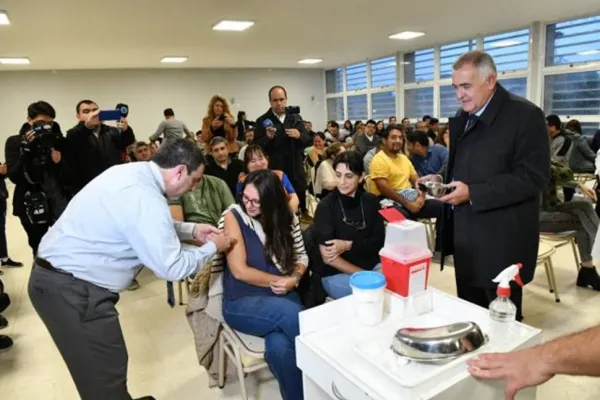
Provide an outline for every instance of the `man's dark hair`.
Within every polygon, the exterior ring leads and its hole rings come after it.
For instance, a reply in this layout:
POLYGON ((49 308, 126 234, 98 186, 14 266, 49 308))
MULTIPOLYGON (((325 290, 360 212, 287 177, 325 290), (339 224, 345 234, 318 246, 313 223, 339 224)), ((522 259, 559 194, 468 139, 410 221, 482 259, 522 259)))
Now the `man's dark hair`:
POLYGON ((429 115, 424 115, 422 119, 422 121, 425 121, 430 120, 433 118, 429 115))
POLYGON ((439 123, 439 119, 435 118, 430 118, 429 124, 432 125, 438 124, 439 123))
POLYGON ((270 101, 271 99, 272 90, 273 91, 276 89, 281 89, 284 93, 286 100, 287 98, 287 93, 286 89, 283 86, 277 85, 270 88, 268 93, 269 99, 270 101))
POLYGON ((164 116, 167 117, 174 117, 175 115, 175 114, 172 108, 168 108, 164 110, 164 116))
POLYGON ((405 117, 401 120, 402 124, 405 120, 409 120, 410 123, 410 118, 406 117, 405 117))
POLYGON ((384 129, 380 134, 382 138, 387 140, 391 132, 395 130, 401 132, 399 133, 403 133, 403 131, 401 127, 397 125, 390 125, 384 129))
POLYGON ((552 114, 553 115, 549 115, 546 117, 547 125, 550 126, 554 127, 559 130, 561 129, 562 125, 560 118, 556 115, 552 114))
POLYGON ((316 132, 313 136, 313 140, 314 138, 314 137, 318 136, 319 137, 324 141, 326 141, 326 137, 324 133, 319 131, 320 132, 316 132))
POLYGON ((138 141, 140 142, 137 142, 135 146, 135 150, 137 150, 142 147, 146 146, 147 147, 149 146, 146 142, 142 141, 138 141))
POLYGON ((224 143, 226 145, 228 145, 227 141, 224 137, 220 136, 216 136, 212 138, 209 144, 210 148, 212 148, 217 145, 224 143))
POLYGON ((88 99, 86 99, 78 102, 76 108, 76 113, 79 114, 81 105, 88 105, 97 104, 93 101, 88 99))
POLYGON ((335 170, 339 164, 345 164, 350 171, 356 175, 362 176, 364 172, 364 164, 363 159, 360 154, 355 151, 345 151, 335 157, 333 164, 333 169, 335 170))
POLYGON ((396 119, 397 120, 396 116, 391 116, 388 118, 388 122, 389 121, 392 119, 396 119))
POLYGON ((339 130, 339 124, 335 121, 333 120, 328 122, 328 127, 338 128, 339 130))
POLYGON ((367 125, 372 124, 376 126, 377 126, 377 122, 374 120, 371 119, 369 120, 364 124, 367 125))
POLYGON ((54 119, 56 116, 56 112, 52 105, 44 101, 39 101, 29 105, 27 111, 28 118, 32 120, 41 115, 49 117, 54 119))
POLYGON ((420 131, 413 131, 415 132, 410 132, 407 134, 406 139, 407 143, 409 143, 413 144, 417 143, 425 147, 429 147, 429 139, 428 135, 424 132, 420 131))
POLYGON ((201 149, 195 144, 185 139, 173 139, 171 140, 165 140, 152 158, 152 161, 157 164, 160 168, 167 169, 174 168, 180 165, 185 165, 189 174, 190 174, 197 170, 201 165, 205 165, 206 161, 201 149))

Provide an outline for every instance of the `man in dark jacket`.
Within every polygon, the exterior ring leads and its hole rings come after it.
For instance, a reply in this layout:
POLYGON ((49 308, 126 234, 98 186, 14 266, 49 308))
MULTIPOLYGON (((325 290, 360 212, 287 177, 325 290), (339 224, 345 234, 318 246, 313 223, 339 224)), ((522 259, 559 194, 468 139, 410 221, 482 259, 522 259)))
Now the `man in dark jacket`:
POLYGON ((273 169, 282 170, 288 177, 300 200, 300 208, 304 213, 306 210, 306 178, 303 166, 304 149, 311 144, 311 137, 307 132, 302 118, 299 114, 286 111, 287 101, 287 92, 282 86, 274 86, 269 91, 269 97, 271 109, 257 119, 255 131, 255 143, 261 146, 269 157, 269 167, 273 169))
MULTIPOLYGON (((455 189, 440 200, 446 203, 442 232, 443 255, 454 254, 457 291, 459 297, 484 307, 496 298, 496 283, 491 282, 502 270, 515 263, 522 263, 521 278, 526 284, 533 279, 539 242, 539 215, 540 193, 549 180, 550 162, 549 142, 544 115, 538 107, 526 100, 511 94, 497 83, 496 65, 490 55, 480 51, 464 53, 453 65, 453 83, 457 96, 462 105, 462 111, 449 121, 452 143, 445 181, 455 189)), ((517 306, 517 319, 522 320, 522 289, 514 286, 510 297, 517 306)))
POLYGON ((67 140, 70 157, 69 163, 77 173, 74 190, 76 194, 88 183, 107 169, 123 162, 122 154, 127 147, 135 142, 135 137, 132 129, 128 125, 126 117, 121 119, 115 128, 102 123, 99 118, 99 109, 97 104, 90 100, 82 100, 77 105, 76 110, 79 123, 67 132, 67 140))
MULTIPOLYGON (((6 232, 6 217, 8 192, 5 181, 7 175, 8 169, 6 164, 0 164, 0 266, 5 267, 21 267, 24 265, 20 262, 14 261, 8 256, 8 250, 6 232)), ((2 317, 0 314, 0 330, 3 324, 2 317)), ((0 269, 0 275, 4 274, 0 269)))

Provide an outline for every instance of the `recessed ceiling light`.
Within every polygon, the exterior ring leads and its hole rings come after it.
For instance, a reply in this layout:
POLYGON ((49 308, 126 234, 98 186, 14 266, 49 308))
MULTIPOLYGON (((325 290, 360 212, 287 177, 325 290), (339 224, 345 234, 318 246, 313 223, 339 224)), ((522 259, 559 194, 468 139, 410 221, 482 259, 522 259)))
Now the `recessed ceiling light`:
POLYGON ((392 39, 404 40, 408 40, 423 36, 426 34, 422 32, 406 31, 390 35, 389 38, 392 39))
POLYGON ((7 11, 0 10, 0 25, 10 25, 10 21, 7 13, 5 12, 7 11))
POLYGON ((490 44, 491 47, 508 47, 518 45, 522 43, 519 41, 512 40, 508 40, 506 41, 502 41, 490 44))
POLYGON ((591 55, 600 54, 600 50, 599 50, 593 49, 595 50, 588 50, 576 53, 579 55, 588 56, 586 55, 591 55))
POLYGON ((10 58, 0 58, 0 64, 7 65, 25 65, 30 64, 30 62, 29 58, 16 58, 12 57, 10 58))
POLYGON ((161 60, 162 63, 183 63, 187 61, 188 59, 188 57, 173 57, 169 56, 171 57, 163 57, 161 60))
POLYGON ((323 61, 322 59, 313 59, 309 58, 307 59, 303 59, 298 61, 299 64, 315 64, 319 63, 323 61))
POLYGON ((218 31, 243 31, 249 28, 255 24, 251 21, 241 21, 223 20, 214 25, 212 29, 218 31))

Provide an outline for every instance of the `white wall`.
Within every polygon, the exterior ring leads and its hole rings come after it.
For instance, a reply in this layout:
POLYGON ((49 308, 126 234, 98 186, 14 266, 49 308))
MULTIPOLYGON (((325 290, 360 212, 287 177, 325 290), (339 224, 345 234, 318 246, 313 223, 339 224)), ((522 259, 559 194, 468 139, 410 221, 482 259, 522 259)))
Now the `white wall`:
POLYGON ((30 103, 40 100, 48 101, 57 110, 57 119, 64 133, 77 122, 75 118, 75 107, 78 101, 88 98, 97 102, 102 110, 112 108, 119 102, 127 103, 131 108, 129 121, 139 140, 146 140, 163 118, 162 111, 169 107, 174 108, 177 118, 183 120, 191 130, 200 130, 202 118, 206 115, 208 103, 213 94, 223 94, 229 101, 235 115, 239 109, 246 111, 249 118, 254 119, 266 112, 269 107, 267 91, 272 85, 281 85, 287 88, 289 105, 300 105, 303 118, 313 121, 315 127, 324 126, 326 121, 326 109, 323 71, 318 69, 173 69, 147 70, 115 70, 41 71, 0 72, 0 159, 4 159, 3 145, 7 137, 16 133, 26 119, 26 109, 30 103))

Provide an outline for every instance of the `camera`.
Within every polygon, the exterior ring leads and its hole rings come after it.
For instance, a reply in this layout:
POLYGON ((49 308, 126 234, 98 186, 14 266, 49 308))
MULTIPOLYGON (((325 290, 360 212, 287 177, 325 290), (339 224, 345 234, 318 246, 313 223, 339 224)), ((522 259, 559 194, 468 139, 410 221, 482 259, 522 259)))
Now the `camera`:
POLYGON ((298 106, 288 106, 286 107, 285 108, 285 113, 288 114, 300 114, 300 107, 298 106))
POLYGON ((34 164, 43 165, 49 161, 52 148, 58 149, 62 136, 60 129, 54 122, 37 122, 32 125, 32 130, 35 137, 32 143, 28 144, 25 144, 25 151, 30 153, 34 159, 34 164))

